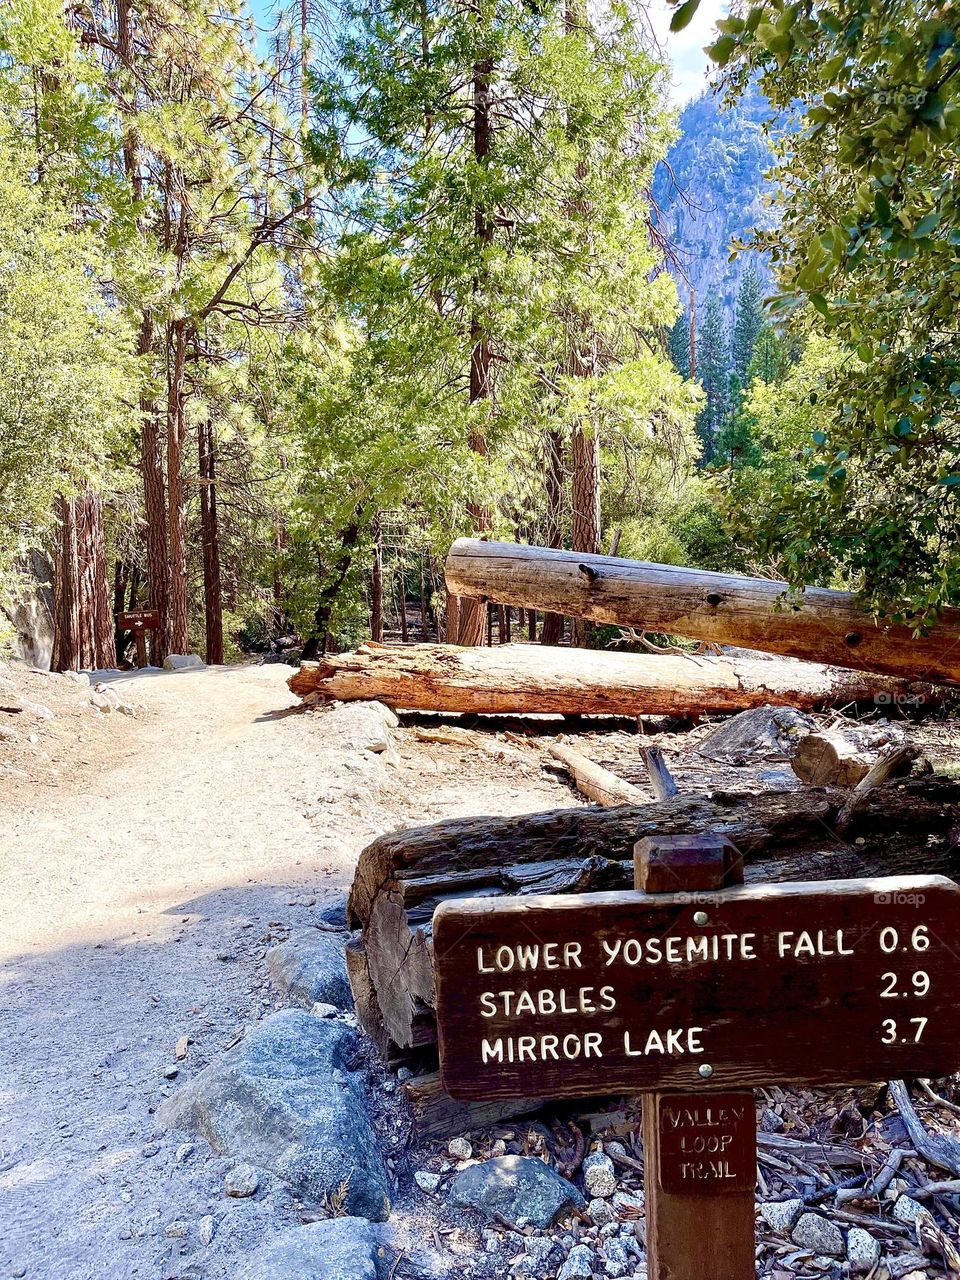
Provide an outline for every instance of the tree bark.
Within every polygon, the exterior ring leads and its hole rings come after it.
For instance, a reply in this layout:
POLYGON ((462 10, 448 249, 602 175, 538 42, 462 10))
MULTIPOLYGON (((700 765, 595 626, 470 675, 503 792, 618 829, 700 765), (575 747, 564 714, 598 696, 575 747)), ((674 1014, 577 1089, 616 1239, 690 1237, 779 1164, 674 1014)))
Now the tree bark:
POLYGON ((74 501, 78 569, 80 636, 80 667, 98 670, 115 668, 117 663, 113 616, 111 608, 105 538, 103 500, 101 495, 87 488, 74 501))
POLYGON ((58 548, 55 565, 54 594, 54 633, 51 668, 56 671, 79 670, 81 641, 79 569, 75 501, 60 494, 57 499, 59 527, 58 548))
POLYGON ((373 558, 371 577, 371 635, 374 642, 383 642, 383 565, 381 521, 379 513, 374 518, 372 524, 373 558))
POLYGON ((735 645, 868 671, 933 682, 960 683, 960 608, 944 609, 939 623, 924 636, 914 637, 906 626, 883 626, 861 609, 854 594, 811 587, 798 594, 794 608, 784 584, 742 576, 510 544, 461 539, 454 544, 446 563, 447 588, 463 596, 480 596, 502 602, 562 611, 601 622, 615 623, 721 644, 735 645))
POLYGON ((199 424, 198 433, 199 453, 200 502, 204 588, 206 661, 208 665, 221 665, 224 660, 223 619, 221 585, 220 546, 216 485, 216 458, 213 423, 208 417, 199 424))
MULTIPOLYGON (((595 432, 586 433, 579 425, 573 432, 571 451, 572 471, 572 529, 571 544, 573 551, 592 555, 600 553, 600 461, 599 438, 595 432)), ((584 619, 575 615, 572 630, 572 644, 582 648, 586 643, 587 629, 584 619)))
POLYGON ((187 565, 184 520, 182 476, 184 419, 184 376, 186 353, 185 321, 177 320, 168 325, 168 390, 166 424, 167 464, 168 538, 170 566, 169 593, 169 638, 171 650, 176 653, 186 653, 188 646, 187 565))
POLYGON ((581 807, 515 817, 458 819, 380 836, 360 854, 348 903, 349 926, 363 930, 350 963, 351 983, 367 995, 358 1011, 362 1023, 376 1006, 376 1039, 392 1054, 429 1044, 434 998, 431 920, 437 902, 453 897, 543 893, 575 893, 633 888, 633 845, 645 836, 721 831, 744 853, 747 883, 913 872, 957 874, 956 856, 944 839, 960 820, 960 782, 935 776, 889 783, 872 793, 852 817, 846 843, 830 831, 845 793, 809 790, 755 794, 680 795, 668 801, 611 808, 581 807))
POLYGON ((377 699, 394 708, 497 714, 523 714, 692 715, 743 710, 764 704, 787 705, 805 709, 901 696, 905 686, 884 677, 867 676, 794 660, 753 659, 547 650, 521 645, 454 652, 436 645, 412 645, 399 649, 368 645, 352 653, 330 655, 320 662, 304 662, 287 683, 300 696, 317 693, 340 701, 377 699))
MULTIPOLYGON (((469 404, 486 403, 490 397, 491 354, 488 335, 480 315, 480 297, 484 283, 486 251, 493 240, 493 221, 483 203, 478 203, 474 212, 474 252, 477 264, 472 285, 473 298, 470 328, 471 349, 470 354, 469 404)), ((493 66, 491 59, 478 61, 473 70, 473 142, 474 158, 478 166, 484 167, 489 156, 492 136, 490 104, 490 89, 493 66)), ((467 646, 483 645, 485 640, 486 611, 479 599, 460 602, 459 610, 457 644, 467 646)), ((474 501, 467 505, 477 533, 481 533, 491 528, 490 510, 485 505, 474 501)), ((472 428, 469 443, 472 450, 484 459, 488 456, 485 428, 478 417, 472 428)))
MULTIPOLYGON (((546 432, 547 463, 545 484, 547 512, 546 535, 546 546, 560 549, 563 545, 563 501, 565 476, 563 435, 558 431, 546 432)), ((556 613, 546 613, 541 629, 541 643, 545 645, 557 645, 563 640, 564 617, 556 613)))

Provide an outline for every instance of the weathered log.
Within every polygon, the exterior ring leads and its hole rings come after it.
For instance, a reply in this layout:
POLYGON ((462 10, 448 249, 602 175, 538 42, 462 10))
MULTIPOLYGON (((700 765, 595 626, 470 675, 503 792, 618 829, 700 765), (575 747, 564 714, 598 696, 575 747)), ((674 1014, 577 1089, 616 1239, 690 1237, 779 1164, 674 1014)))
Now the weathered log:
POLYGON ((639 789, 563 743, 553 743, 548 748, 550 755, 560 762, 572 777, 579 791, 593 801, 606 806, 643 803, 646 798, 639 789))
POLYGON ((403 1085, 403 1092, 409 1105, 413 1121, 414 1134, 419 1141, 425 1142, 462 1135, 505 1119, 531 1113, 543 1105, 543 1099, 531 1098, 522 1100, 479 1102, 464 1102, 455 1100, 443 1090, 439 1071, 413 1077, 403 1085))
POLYGON ((444 567, 448 589, 463 597, 482 598, 727 645, 735 645, 909 679, 960 684, 960 608, 944 609, 938 624, 923 636, 914 636, 907 625, 883 626, 864 610, 852 593, 812 588, 787 599, 785 584, 736 575, 512 544, 460 539, 453 545, 444 567))
POLYGON ((891 782, 868 794, 851 816, 848 838, 865 840, 854 848, 831 835, 831 826, 846 797, 842 792, 810 791, 678 796, 667 802, 612 808, 584 807, 516 817, 458 819, 381 836, 361 853, 348 903, 350 926, 362 928, 361 943, 350 960, 351 981, 362 966, 361 990, 373 992, 358 1000, 358 1016, 366 1027, 365 1008, 376 1005, 375 1039, 394 1050, 424 1049, 432 1042, 434 997, 431 922, 436 904, 451 897, 512 894, 583 892, 630 887, 633 880, 633 846, 643 836, 710 831, 727 836, 745 856, 747 882, 884 874, 892 870, 955 874, 956 850, 949 837, 960 821, 960 783, 935 776, 891 782))
POLYGON ((888 745, 903 743, 905 736, 904 731, 888 726, 866 726, 834 727, 809 734, 798 741, 791 763, 794 772, 801 781, 812 786, 824 786, 855 787, 866 775, 888 745))
POLYGON ((905 695, 906 686, 883 676, 870 676, 790 659, 637 654, 534 647, 525 645, 462 649, 435 645, 390 647, 367 644, 355 652, 328 656, 318 662, 304 662, 288 683, 294 694, 344 700, 376 700, 397 709, 504 714, 536 713, 637 715, 646 714, 691 715, 742 710, 770 703, 809 709, 905 695))

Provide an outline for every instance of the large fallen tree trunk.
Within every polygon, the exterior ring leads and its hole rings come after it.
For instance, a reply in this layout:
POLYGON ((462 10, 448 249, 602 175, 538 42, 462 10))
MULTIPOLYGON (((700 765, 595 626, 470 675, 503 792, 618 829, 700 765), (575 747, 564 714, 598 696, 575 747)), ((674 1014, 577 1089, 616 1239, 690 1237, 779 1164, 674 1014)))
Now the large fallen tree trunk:
POLYGON ((415 1050, 414 1056, 435 1060, 434 991, 431 922, 436 904, 451 897, 583 892, 633 886, 632 849, 637 840, 646 835, 711 831, 727 835, 745 855, 747 882, 914 872, 953 873, 956 850, 951 834, 960 821, 960 783, 930 776, 890 782, 870 795, 852 815, 845 842, 831 836, 831 825, 846 796, 841 792, 811 791, 676 796, 669 801, 612 808, 584 807, 516 817, 459 819, 384 835, 367 847, 359 858, 348 906, 351 926, 363 930, 348 959, 359 1019, 388 1057, 415 1050))
POLYGON ((960 608, 944 609, 939 624, 924 636, 914 637, 908 626, 881 626, 860 607, 855 596, 844 592, 810 588, 788 600, 782 583, 735 575, 513 544, 461 539, 454 543, 445 565, 447 589, 461 597, 479 598, 728 645, 739 646, 912 679, 960 684, 960 608))
POLYGON ((393 708, 500 714, 540 713, 637 715, 648 714, 693 715, 701 713, 739 711, 766 704, 788 705, 803 709, 908 696, 906 685, 883 676, 867 675, 789 659, 636 654, 536 647, 525 645, 465 649, 436 645, 390 647, 367 644, 355 652, 329 656, 318 662, 304 662, 288 683, 294 693, 343 700, 378 700, 393 708))

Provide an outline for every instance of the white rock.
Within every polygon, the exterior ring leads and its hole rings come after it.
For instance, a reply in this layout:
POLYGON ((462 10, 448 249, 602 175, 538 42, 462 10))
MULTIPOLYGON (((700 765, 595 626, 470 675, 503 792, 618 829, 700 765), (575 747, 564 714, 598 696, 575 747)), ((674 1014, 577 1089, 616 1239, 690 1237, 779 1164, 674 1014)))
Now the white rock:
POLYGON ((817 1254, 833 1257, 842 1257, 845 1251, 845 1243, 839 1228, 827 1219, 815 1213, 805 1212, 799 1218, 791 1236, 794 1243, 817 1254))
POLYGON ((605 1274, 615 1280, 627 1275, 631 1269, 632 1261, 630 1252, 626 1245, 620 1238, 608 1240, 604 1246, 604 1270, 605 1274))
POLYGON ((311 1015, 322 1018, 334 1018, 338 1016, 340 1012, 336 1005, 323 1002, 315 1002, 311 1008, 311 1015))
POLYGON ((429 1194, 435 1194, 440 1184, 440 1175, 424 1170, 419 1170, 414 1173, 414 1179, 420 1189, 429 1194))
POLYGON ((614 1222, 615 1218, 615 1213, 609 1202, 605 1199, 598 1197, 590 1200, 588 1207, 589 1214, 594 1223, 599 1226, 614 1222))
POLYGON ((448 1152, 453 1159, 462 1160, 468 1160, 472 1157, 473 1151, 471 1143, 465 1137, 453 1137, 448 1144, 448 1152))
POLYGON ((198 1238, 203 1245, 208 1246, 213 1240, 215 1233, 215 1222, 212 1215, 206 1215, 198 1221, 198 1238))
POLYGON ((848 1235, 847 1242, 847 1254, 852 1274, 869 1273, 877 1264, 881 1255, 881 1247, 879 1241, 868 1231, 860 1227, 852 1227, 848 1235))
POLYGON ((236 1198, 246 1198, 254 1195, 259 1185, 259 1176, 257 1170, 251 1165, 247 1163, 240 1163, 228 1172, 225 1178, 225 1191, 228 1196, 236 1198))
POLYGON ((558 1273, 557 1280, 592 1280, 595 1257, 592 1251, 588 1246, 580 1244, 572 1248, 566 1260, 558 1273))
POLYGON ((163 669, 169 671, 188 669, 201 669, 207 667, 202 658, 196 654, 170 654, 164 659, 163 669))
POLYGON ((893 1217, 899 1222, 910 1225, 914 1224, 919 1216, 925 1212, 921 1204, 905 1194, 901 1194, 896 1201, 893 1208, 893 1217))
POLYGON ((51 720, 55 718, 54 713, 50 708, 45 705, 40 703, 36 703, 26 699, 22 699, 21 703, 23 710, 42 720, 51 720))
POLYGON ((583 1169, 584 1181, 588 1195, 592 1198, 607 1198, 613 1195, 617 1189, 617 1179, 614 1165, 610 1157, 601 1152, 595 1152, 587 1156, 583 1162, 583 1169))
POLYGON ((498 1139, 492 1144, 491 1151, 491 1158, 498 1158, 506 1155, 507 1149, 505 1141, 502 1139, 498 1139))
POLYGON ((618 1191, 612 1198, 612 1206, 618 1213, 631 1216, 635 1216, 642 1213, 644 1209, 644 1199, 642 1193, 636 1194, 625 1191, 618 1191))
POLYGON ((803 1201, 798 1198, 779 1201, 773 1201, 762 1204, 760 1209, 761 1215, 769 1228, 782 1235, 788 1235, 796 1223, 804 1208, 803 1201))

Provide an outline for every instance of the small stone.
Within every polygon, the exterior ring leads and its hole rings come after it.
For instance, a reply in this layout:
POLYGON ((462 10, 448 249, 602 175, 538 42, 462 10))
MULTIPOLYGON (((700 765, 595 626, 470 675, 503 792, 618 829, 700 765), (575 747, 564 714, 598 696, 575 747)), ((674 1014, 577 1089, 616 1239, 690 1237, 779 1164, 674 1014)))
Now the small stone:
POLYGON ((179 1070, 176 1065, 168 1065, 162 1069, 162 1074, 165 1079, 172 1080, 176 1078, 179 1070))
POLYGON ((498 1158, 506 1155, 507 1151, 506 1142, 502 1139, 498 1139, 491 1145, 491 1158, 498 1158))
POLYGON ((615 1211, 622 1216, 629 1217, 636 1217, 643 1214, 644 1208, 644 1199, 641 1192, 639 1195, 624 1191, 618 1191, 613 1197, 611 1202, 615 1211))
POLYGON ((214 1238, 215 1232, 215 1222, 212 1215, 206 1215, 199 1220, 197 1231, 200 1242, 205 1246, 209 1246, 214 1238))
POLYGON ((546 1274, 554 1272, 563 1260, 563 1253, 558 1243, 549 1237, 537 1236, 524 1237, 524 1255, 513 1263, 511 1270, 516 1274, 527 1275, 538 1279, 546 1274))
POLYGON ((791 1237, 794 1243, 817 1254, 833 1257, 842 1257, 845 1252, 845 1243, 839 1228, 825 1218, 816 1213, 806 1212, 799 1217, 791 1237))
POLYGON ((623 1143, 614 1140, 604 1144, 604 1148, 606 1152, 612 1159, 629 1157, 629 1153, 623 1143))
POLYGON ((156 1141, 152 1141, 145 1144, 141 1149, 141 1153, 144 1157, 149 1158, 158 1154, 160 1150, 160 1144, 156 1141))
POLYGON ((311 1014, 316 1017, 323 1018, 332 1018, 337 1017, 340 1011, 335 1005, 323 1002, 315 1002, 311 1009, 311 1014))
POLYGON ((760 1129, 765 1132, 774 1133, 782 1131, 785 1127, 785 1123, 782 1117, 775 1112, 772 1108, 766 1107, 763 1112, 760 1121, 760 1129))
POLYGON ((852 1227, 848 1235, 847 1242, 847 1255, 852 1274, 870 1273, 880 1260, 881 1248, 879 1241, 868 1231, 860 1227, 852 1227))
POLYGON ((187 1142, 178 1146, 174 1154, 174 1159, 175 1163, 184 1163, 188 1160, 195 1150, 195 1144, 191 1142, 187 1142))
POLYGON ((452 1182, 450 1189, 451 1202, 458 1207, 476 1208, 490 1217, 504 1218, 516 1227, 526 1222, 544 1229, 553 1224, 563 1210, 585 1208, 585 1202, 578 1189, 539 1159, 514 1155, 471 1164, 461 1171, 452 1182))
POLYGON ((176 1221, 167 1225, 165 1229, 165 1237, 173 1239, 185 1239, 188 1233, 188 1227, 186 1223, 182 1221, 176 1221))
POLYGON ((792 1230, 804 1208, 803 1199, 793 1198, 788 1200, 766 1202, 760 1206, 761 1216, 772 1231, 785 1236, 792 1230))
POLYGON ((897 1221, 909 1225, 913 1225, 919 1216, 923 1214, 924 1210, 921 1204, 905 1194, 901 1194, 896 1201, 893 1208, 893 1216, 897 1221))
POLYGON ((27 1275, 27 1267, 23 1264, 15 1264, 12 1268, 10 1273, 14 1280, 20 1280, 27 1275))
MULTIPOLYGON (((611 1221, 605 1223, 600 1226, 598 1234, 601 1240, 605 1241, 613 1238, 619 1235, 621 1224, 617 1221, 611 1221)), ((606 1203, 602 1201, 599 1203, 606 1203)))
POLYGON ((259 1185, 259 1176, 257 1170, 251 1165, 247 1163, 240 1163, 230 1170, 225 1177, 225 1191, 228 1196, 235 1198, 246 1198, 255 1194, 259 1185))
POLYGON ((590 1200, 588 1207, 588 1211, 591 1218, 596 1225, 602 1226, 606 1223, 614 1222, 615 1218, 615 1213, 609 1202, 605 1199, 599 1197, 590 1200))
POLYGON ((591 1198, 607 1198, 613 1195, 617 1189, 617 1179, 614 1165, 610 1157, 601 1152, 596 1152, 587 1156, 583 1162, 584 1181, 587 1191, 591 1198))
POLYGON ((488 1228, 483 1230, 482 1237, 484 1250, 489 1254, 498 1252, 501 1246, 502 1240, 501 1235, 497 1232, 488 1228))
POLYGON ((594 1264, 594 1254, 588 1246, 580 1244, 573 1247, 563 1265, 559 1270, 557 1280, 592 1280, 594 1264))
POLYGON ((631 1268, 632 1262, 630 1251, 621 1238, 607 1240, 603 1248, 604 1257, 604 1271, 606 1275, 616 1280, 627 1275, 631 1268))
POLYGON ((448 1152, 451 1157, 458 1160, 467 1160, 471 1159, 473 1152, 471 1143, 464 1137, 453 1137, 448 1144, 448 1152))
POLYGON ((435 1194, 440 1184, 440 1175, 424 1170, 417 1170, 414 1174, 414 1180, 421 1190, 428 1194, 435 1194))

